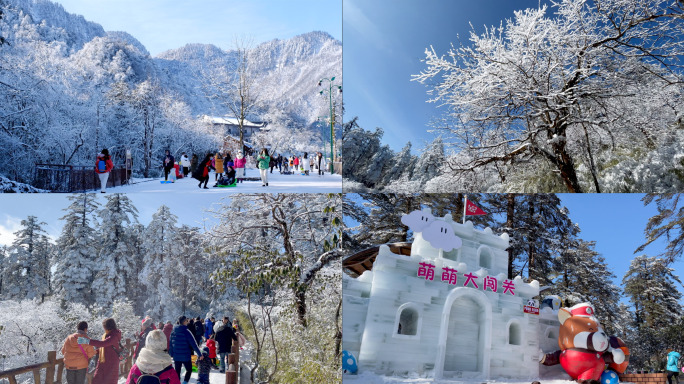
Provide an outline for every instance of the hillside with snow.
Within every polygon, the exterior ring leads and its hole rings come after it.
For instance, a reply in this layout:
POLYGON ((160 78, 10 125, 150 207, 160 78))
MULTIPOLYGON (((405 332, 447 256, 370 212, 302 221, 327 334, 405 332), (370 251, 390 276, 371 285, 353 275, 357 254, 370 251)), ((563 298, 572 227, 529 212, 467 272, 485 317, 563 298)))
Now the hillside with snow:
MULTIPOLYGON (((70 13, 59 4, 46 0, 4 0, 1 4, 0 35, 7 44, 0 44, 0 144, 9 155, 0 160, 0 174, 18 182, 33 183, 34 163, 89 166, 101 148, 109 148, 114 158, 123 159, 127 150, 133 155, 133 173, 146 177, 155 177, 159 171, 157 164, 167 148, 178 158, 183 151, 203 155, 208 151, 215 152, 223 146, 224 132, 208 125, 201 119, 203 115, 233 115, 228 105, 237 100, 233 93, 240 51, 223 49, 207 44, 190 44, 152 57, 144 45, 126 31, 105 31, 101 25, 70 13), (218 82, 225 88, 217 92, 218 82)), ((252 98, 246 118, 251 121, 267 122, 269 127, 304 132, 307 141, 293 144, 291 148, 279 147, 279 151, 295 153, 321 151, 327 138, 321 132, 319 117, 329 115, 329 97, 319 94, 318 80, 335 76, 341 85, 342 44, 325 32, 311 32, 284 40, 274 40, 245 46, 252 98)))

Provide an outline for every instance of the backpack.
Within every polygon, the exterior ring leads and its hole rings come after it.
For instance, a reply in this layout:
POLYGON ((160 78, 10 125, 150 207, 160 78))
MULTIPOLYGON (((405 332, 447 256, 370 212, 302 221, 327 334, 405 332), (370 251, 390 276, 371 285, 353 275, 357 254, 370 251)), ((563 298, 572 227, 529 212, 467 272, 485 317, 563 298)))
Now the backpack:
MULTIPOLYGON (((135 384, 161 384, 162 382, 159 377, 165 372, 173 368, 173 366, 169 366, 156 374, 148 374, 144 373, 140 376, 138 378, 135 384)), ((169 384, 170 379, 164 379, 163 384, 169 384)))
POLYGON ((106 164, 105 160, 98 160, 98 170, 102 172, 104 172, 106 169, 106 164))

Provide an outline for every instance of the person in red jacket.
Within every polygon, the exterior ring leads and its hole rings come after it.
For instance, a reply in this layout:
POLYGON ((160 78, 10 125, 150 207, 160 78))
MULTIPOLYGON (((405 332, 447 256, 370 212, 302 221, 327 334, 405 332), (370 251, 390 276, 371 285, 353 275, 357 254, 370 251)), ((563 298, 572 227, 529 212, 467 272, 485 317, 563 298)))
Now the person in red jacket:
POLYGON ((103 149, 99 155, 98 153, 95 165, 95 171, 98 175, 101 183, 101 193, 105 193, 105 191, 109 174, 113 168, 113 163, 107 149, 103 149))
POLYGON ((167 351, 169 350, 170 344, 170 337, 173 330, 173 326, 171 322, 169 321, 164 325, 163 330, 163 332, 165 335, 167 339, 167 351))
POLYGON ((214 366, 218 366, 218 363, 216 351, 216 341, 214 340, 215 334, 212 334, 209 339, 206 340, 206 345, 209 351, 209 355, 208 356, 212 361, 214 365, 214 366))

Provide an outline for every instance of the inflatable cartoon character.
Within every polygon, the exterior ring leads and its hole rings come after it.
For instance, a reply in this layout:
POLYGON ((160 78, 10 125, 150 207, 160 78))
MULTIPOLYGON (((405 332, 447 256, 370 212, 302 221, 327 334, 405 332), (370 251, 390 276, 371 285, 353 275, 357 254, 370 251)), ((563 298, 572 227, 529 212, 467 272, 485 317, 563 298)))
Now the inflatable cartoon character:
POLYGON ((574 379, 580 382, 594 381, 598 382, 604 370, 606 362, 622 365, 626 357, 618 342, 616 337, 608 337, 594 315, 594 307, 588 303, 582 303, 569 308, 560 308, 558 315, 560 323, 559 340, 560 351, 542 357, 542 365, 554 365, 560 363, 566 372, 574 379))

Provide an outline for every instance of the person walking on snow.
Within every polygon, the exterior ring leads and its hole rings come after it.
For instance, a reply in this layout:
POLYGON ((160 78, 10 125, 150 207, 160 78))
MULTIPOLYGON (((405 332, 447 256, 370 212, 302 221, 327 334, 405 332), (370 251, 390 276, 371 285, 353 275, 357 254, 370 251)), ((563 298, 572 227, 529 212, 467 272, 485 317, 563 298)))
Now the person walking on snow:
POLYGON ((319 176, 322 176, 324 172, 323 171, 322 165, 322 160, 323 156, 321 152, 318 152, 316 158, 317 163, 318 167, 318 172, 319 176))
POLYGON ((165 181, 168 181, 168 176, 172 169, 174 169, 174 165, 175 161, 174 156, 171 155, 169 149, 165 150, 165 156, 162 162, 162 164, 164 172, 165 181))
POLYGON ((270 162, 270 157, 266 148, 262 148, 262 149, 257 159, 257 163, 260 173, 262 182, 262 186, 268 186, 268 170, 270 162))
POLYGON ((113 163, 109 154, 108 149, 103 149, 100 154, 97 155, 95 166, 95 171, 98 175, 100 180, 101 186, 101 193, 105 193, 107 183, 109 176, 109 174, 113 168, 113 163))
POLYGON ((202 189, 202 183, 204 183, 204 189, 208 189, 207 185, 209 178, 209 172, 211 168, 211 161, 212 159, 211 154, 207 154, 205 157, 195 170, 191 176, 199 181, 198 187, 202 189))
POLYGON ((214 327, 215 335, 215 339, 218 344, 218 353, 220 361, 220 373, 225 373, 226 361, 227 356, 231 353, 232 345, 233 340, 237 341, 238 339, 231 325, 228 317, 224 316, 222 323, 216 323, 214 327))
POLYGON ((183 172, 183 176, 186 177, 188 176, 190 166, 191 166, 190 160, 184 151, 181 156, 181 164, 183 172))
POLYGON ((181 368, 185 366, 185 372, 183 384, 187 384, 189 382, 192 372, 192 358, 191 358, 193 350, 198 355, 200 360, 203 359, 202 355, 195 341, 194 336, 189 330, 187 326, 190 320, 184 316, 180 316, 178 320, 178 325, 175 326, 171 336, 171 342, 169 350, 169 354, 173 359, 178 378, 180 379, 181 368))
POLYGON ((237 155, 234 161, 234 166, 236 173, 236 178, 238 183, 242 183, 245 177, 246 159, 244 156, 242 151, 238 151, 237 155))
POLYGON ((67 337, 61 350, 64 357, 64 366, 66 370, 66 379, 68 384, 85 384, 88 365, 91 358, 96 355, 95 347, 88 345, 80 345, 77 341, 79 337, 87 337, 88 325, 86 321, 80 321, 77 326, 77 332, 67 337))
POLYGON ((672 349, 668 349, 667 360, 667 367, 666 365, 668 384, 672 384, 672 377, 674 376, 675 380, 675 384, 678 384, 679 364, 680 354, 672 349))
POLYGON ((135 350, 134 355, 134 360, 137 358, 142 348, 146 347, 145 346, 146 339, 149 333, 154 330, 153 321, 148 315, 142 322, 141 328, 141 332, 137 336, 137 341, 135 350))

